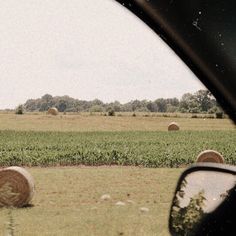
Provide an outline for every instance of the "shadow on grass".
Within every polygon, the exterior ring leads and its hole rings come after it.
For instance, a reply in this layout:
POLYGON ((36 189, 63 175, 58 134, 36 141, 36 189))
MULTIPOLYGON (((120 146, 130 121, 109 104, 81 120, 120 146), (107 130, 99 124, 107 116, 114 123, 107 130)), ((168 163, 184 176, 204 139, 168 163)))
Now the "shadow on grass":
POLYGON ((21 207, 6 206, 0 206, 0 209, 18 209, 31 208, 35 206, 32 204, 27 204, 21 207))
POLYGON ((35 206, 32 204, 28 204, 21 207, 22 208, 31 208, 35 206))

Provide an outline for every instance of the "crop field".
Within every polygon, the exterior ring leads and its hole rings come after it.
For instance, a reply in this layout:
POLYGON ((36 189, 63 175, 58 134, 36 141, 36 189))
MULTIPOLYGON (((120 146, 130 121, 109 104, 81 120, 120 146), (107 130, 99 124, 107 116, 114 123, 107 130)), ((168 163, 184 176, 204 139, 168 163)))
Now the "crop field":
POLYGON ((149 167, 182 167, 194 162, 197 156, 202 150, 209 149, 213 149, 219 151, 225 157, 226 163, 235 164, 236 146, 235 148, 236 137, 235 126, 231 123, 229 119, 195 119, 177 115, 178 118, 170 117, 164 117, 157 113, 150 117, 144 117, 142 113, 138 114, 135 118, 130 115, 132 114, 113 117, 95 116, 87 114, 73 115, 48 116, 42 113, 21 115, 7 114, 0 114, 0 166, 18 165, 25 166, 53 166, 86 165, 94 166, 105 165, 127 165, 149 167), (179 123, 181 130, 178 132, 167 132, 167 126, 173 119, 179 123))
POLYGON ((128 165, 150 167, 178 167, 187 165, 194 162, 197 156, 202 150, 209 149, 213 149, 219 151, 225 157, 226 163, 235 164, 236 148, 235 144, 236 138, 235 131, 202 131, 160 132, 148 132, 143 131, 135 132, 86 132, 39 132, 27 131, 23 132, 11 131, 0 131, 0 166, 20 165, 21 166, 53 166, 84 165, 98 166, 99 165, 128 165))

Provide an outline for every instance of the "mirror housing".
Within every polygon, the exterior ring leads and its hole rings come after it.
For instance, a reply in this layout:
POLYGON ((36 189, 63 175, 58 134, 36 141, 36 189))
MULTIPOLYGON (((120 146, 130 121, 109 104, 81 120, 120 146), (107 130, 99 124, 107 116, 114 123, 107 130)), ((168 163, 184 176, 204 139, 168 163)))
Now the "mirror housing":
POLYGON ((199 235, 236 235, 236 167, 227 165, 208 163, 195 164, 184 171, 179 180, 177 185, 170 210, 169 223, 169 230, 172 235, 179 235, 183 236, 192 235, 192 236, 199 235))

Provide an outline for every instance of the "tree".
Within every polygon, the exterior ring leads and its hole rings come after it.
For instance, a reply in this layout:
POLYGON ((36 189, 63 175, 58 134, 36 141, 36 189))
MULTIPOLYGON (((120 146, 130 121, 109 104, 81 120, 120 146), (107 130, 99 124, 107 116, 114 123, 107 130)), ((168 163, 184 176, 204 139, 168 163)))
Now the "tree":
POLYGON ((176 98, 167 98, 166 101, 166 103, 171 105, 175 107, 178 107, 179 105, 179 100, 176 98))
POLYGON ((30 112, 34 111, 37 111, 38 109, 38 103, 36 99, 29 99, 29 101, 28 99, 24 105, 26 111, 32 111, 30 112))
POLYGON ((115 116, 115 112, 113 108, 109 107, 107 110, 108 114, 108 116, 115 116))
POLYGON ((143 105, 141 101, 137 100, 133 100, 132 102, 131 100, 131 104, 132 110, 133 112, 138 110, 143 107, 143 105))
POLYGON ((120 112, 121 110, 121 105, 119 101, 115 101, 112 105, 115 112, 120 112))
POLYGON ((39 111, 47 111, 51 106, 46 102, 42 102, 40 106, 39 111))
POLYGON ((102 101, 98 99, 95 99, 91 101, 91 105, 93 106, 97 105, 102 106, 104 105, 102 101))
POLYGON ((149 101, 146 106, 149 111, 152 112, 157 112, 158 108, 156 103, 151 101, 149 101))
POLYGON ((97 99, 90 101, 75 99, 66 95, 64 96, 57 96, 53 97, 52 95, 48 94, 43 95, 41 98, 35 99, 28 99, 24 105, 24 109, 27 111, 45 111, 52 107, 57 107, 60 112, 77 112, 102 111, 106 111, 110 108, 117 112, 176 112, 176 111, 193 113, 208 112, 215 113, 217 108, 219 107, 216 101, 212 96, 207 90, 200 90, 193 94, 187 93, 183 95, 180 101, 176 98, 159 98, 154 101, 140 100, 133 100, 122 105, 119 101, 108 103, 103 103, 101 100, 97 99))
POLYGON ((194 96, 194 95, 190 93, 185 93, 182 97, 180 101, 179 108, 180 111, 183 112, 192 112, 190 111, 194 109, 192 108, 197 108, 198 110, 197 105, 195 101, 194 96))
POLYGON ((198 107, 199 107, 201 112, 206 112, 214 106, 216 101, 212 97, 211 93, 207 90, 201 90, 197 91, 194 95, 194 100, 195 98, 197 105, 198 103, 198 107))
POLYGON ((52 95, 48 94, 45 94, 45 95, 41 97, 41 99, 39 111, 46 111, 51 107, 53 107, 53 99, 52 95))
POLYGON ((90 108, 90 112, 103 112, 103 107, 100 105, 95 105, 90 108))
POLYGON ((60 100, 57 105, 57 107, 59 111, 60 112, 64 112, 66 110, 67 106, 67 102, 64 100, 60 100))
POLYGON ((155 103, 157 107, 157 111, 160 112, 166 112, 167 108, 167 104, 165 99, 161 98, 160 98, 156 100, 155 99, 155 103))
POLYGON ((15 114, 20 115, 22 115, 24 112, 23 105, 20 105, 16 108, 15 113, 15 114))
POLYGON ((169 113, 172 113, 177 112, 178 108, 178 106, 174 106, 170 104, 167 104, 167 109, 165 110, 169 113))
POLYGON ((116 101, 108 104, 104 104, 104 106, 112 108, 115 112, 120 112, 121 110, 121 106, 123 106, 119 103, 121 102, 116 101))
POLYGON ((200 90, 193 94, 189 93, 184 94, 181 99, 180 102, 179 107, 180 111, 184 112, 197 113, 203 113, 207 112, 213 107, 216 105, 216 101, 208 90, 200 90))
POLYGON ((46 94, 42 96, 41 99, 48 103, 49 102, 53 99, 52 95, 48 94, 46 94))
POLYGON ((185 193, 188 184, 186 180, 184 180, 181 184, 180 189, 177 193, 174 199, 174 203, 171 212, 172 223, 173 229, 177 235, 183 236, 190 235, 195 235, 194 232, 196 229, 201 220, 204 216, 207 213, 204 213, 205 201, 206 201, 205 194, 203 190, 198 192, 197 194, 191 197, 187 196, 187 200, 189 197, 189 203, 185 206, 181 206, 185 199, 186 202, 185 193))

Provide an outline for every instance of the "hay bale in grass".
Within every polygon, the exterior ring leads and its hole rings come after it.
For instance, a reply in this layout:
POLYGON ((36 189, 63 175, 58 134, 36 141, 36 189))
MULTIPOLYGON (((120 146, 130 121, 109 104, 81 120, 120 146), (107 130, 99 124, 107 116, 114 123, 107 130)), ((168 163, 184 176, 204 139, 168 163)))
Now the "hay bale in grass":
POLYGON ((31 200, 34 194, 34 181, 32 177, 24 168, 18 167, 8 167, 10 168, 1 169, 0 172, 0 207, 22 207, 28 205, 31 200))
POLYGON ((168 127, 168 131, 178 131, 180 128, 178 124, 179 123, 173 122, 171 123, 170 123, 168 127))
POLYGON ((198 155, 196 162, 207 162, 220 163, 224 163, 224 159, 222 155, 218 152, 213 150, 206 150, 202 152, 198 155))
POLYGON ((52 115, 58 115, 58 109, 54 107, 50 108, 49 107, 47 114, 52 115))

